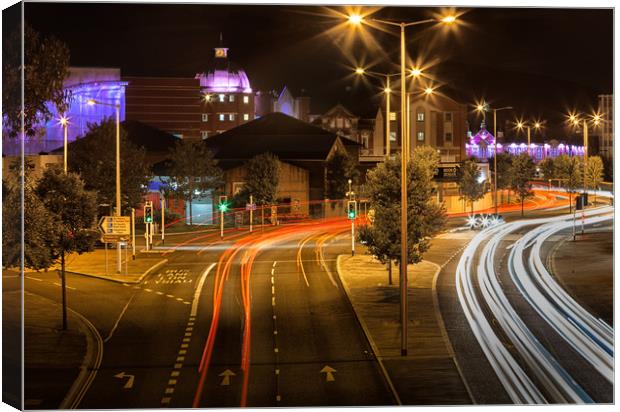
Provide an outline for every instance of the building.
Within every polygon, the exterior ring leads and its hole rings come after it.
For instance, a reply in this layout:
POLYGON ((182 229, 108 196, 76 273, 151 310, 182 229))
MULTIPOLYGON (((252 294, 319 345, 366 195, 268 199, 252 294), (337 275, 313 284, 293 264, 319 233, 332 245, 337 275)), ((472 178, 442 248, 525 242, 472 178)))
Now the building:
POLYGON ((613 161, 614 153, 614 111, 613 94, 606 94, 604 95, 599 95, 598 111, 602 116, 602 121, 600 133, 599 151, 602 157, 609 161, 613 161))
POLYGON ((310 97, 306 95, 303 89, 298 96, 294 96, 291 90, 285 86, 279 94, 275 91, 269 92, 257 92, 255 98, 256 116, 260 117, 270 113, 279 112, 306 122, 310 122, 310 97))
POLYGON ((205 139, 255 119, 255 108, 254 95, 248 77, 243 69, 239 67, 228 59, 228 48, 222 46, 220 36, 220 46, 215 48, 213 66, 205 72, 196 74, 196 78, 199 82, 200 92, 203 96, 201 116, 200 137, 205 139))
MULTIPOLYGON (((68 119, 67 137, 70 143, 87 132, 89 124, 97 124, 107 117, 114 117, 116 112, 115 106, 119 106, 119 113, 121 122, 125 119, 125 90, 128 83, 121 80, 120 68, 78 67, 70 67, 68 76, 65 80, 63 86, 69 96, 68 108, 66 112, 60 114, 54 105, 48 103, 48 107, 52 114, 52 118, 39 126, 37 136, 26 137, 24 144, 24 155, 31 155, 48 152, 64 144, 64 131, 59 119, 63 116, 68 119), (87 104, 92 100, 99 104, 87 104)), ((17 138, 11 139, 3 132, 3 156, 15 156, 20 155, 21 147, 17 138)))
POLYGON ((192 78, 141 77, 127 76, 122 79, 127 83, 126 92, 126 118, 133 121, 137 121, 159 129, 180 138, 200 138, 203 125, 202 118, 203 106, 199 80, 192 78))
POLYGON ((315 118, 311 123, 331 132, 359 143, 358 126, 359 117, 356 116, 341 104, 337 104, 325 113, 315 118))

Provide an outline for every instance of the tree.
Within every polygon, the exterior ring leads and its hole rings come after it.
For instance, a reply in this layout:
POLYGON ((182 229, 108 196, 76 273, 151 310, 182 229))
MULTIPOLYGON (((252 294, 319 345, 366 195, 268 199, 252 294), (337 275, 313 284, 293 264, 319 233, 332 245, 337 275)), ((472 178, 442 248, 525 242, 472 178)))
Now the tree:
MULTIPOLYGON (((401 201, 401 166, 399 160, 388 160, 367 173, 367 186, 371 207, 374 212, 373 226, 361 226, 359 234, 359 239, 365 242, 370 252, 383 263, 387 263, 394 259, 400 263, 400 246, 401 242, 400 231, 401 201)), ((430 246, 430 238, 443 229, 445 222, 445 209, 440 205, 434 202, 435 190, 432 180, 432 171, 438 164, 416 162, 415 159, 426 158, 420 148, 416 148, 413 156, 414 160, 409 162, 407 171, 408 177, 408 259, 408 263, 418 263, 430 246)))
POLYGON ((349 155, 343 151, 336 151, 333 155, 327 162, 326 166, 325 183, 327 197, 330 199, 343 199, 348 191, 348 180, 350 179, 354 182, 356 182, 359 176, 359 172, 357 168, 357 162, 349 155))
POLYGON ((75 172, 65 174, 61 167, 55 165, 46 169, 38 182, 35 192, 51 215, 53 224, 58 229, 58 237, 52 246, 52 253, 55 259, 60 259, 61 267, 61 280, 63 312, 63 329, 67 329, 65 266, 65 254, 75 252, 79 254, 93 250, 95 242, 98 237, 98 232, 95 227, 97 212, 96 194, 85 190, 85 184, 75 172))
MULTIPOLYGON (((491 158, 489 161, 490 168, 497 180, 497 189, 502 190, 509 189, 511 180, 510 173, 510 169, 512 165, 512 156, 507 153, 497 153, 497 165, 498 173, 496 174, 494 169, 495 165, 495 161, 491 158)), ((510 201, 510 194, 507 200, 510 201)), ((501 201, 503 204, 503 196, 501 201)))
POLYGON ((511 177, 511 188, 516 194, 521 203, 521 215, 524 216, 524 200, 533 195, 531 188, 532 186, 530 182, 535 177, 535 165, 529 153, 524 152, 514 158, 512 164, 510 173, 511 177))
POLYGON ((596 202, 596 191, 601 183, 603 182, 604 174, 604 167, 603 160, 598 156, 592 156, 587 158, 587 162, 585 166, 585 176, 586 188, 592 188, 595 192, 594 194, 596 202))
POLYGON ((189 204, 190 225, 193 225, 193 217, 192 204, 193 200, 202 198, 206 196, 214 190, 222 186, 222 182, 223 174, 211 152, 202 141, 188 141, 182 140, 177 142, 171 153, 171 165, 168 178, 163 179, 167 187, 180 198, 184 199, 187 205, 189 204))
POLYGON ((546 157, 546 158, 542 160, 539 164, 539 166, 544 178, 548 180, 555 179, 556 177, 555 175, 556 171, 554 159, 550 157, 546 157))
POLYGON ((252 158, 246 164, 246 174, 244 187, 242 191, 242 197, 246 198, 252 195, 255 202, 262 205, 275 203, 277 199, 277 191, 279 183, 280 164, 277 156, 270 153, 263 153, 252 158))
POLYGON ((3 121, 8 134, 12 138, 16 137, 22 128, 21 123, 22 103, 24 107, 24 134, 30 137, 35 135, 37 126, 51 119, 52 115, 51 108, 53 104, 61 112, 65 112, 68 96, 63 87, 63 82, 69 73, 69 50, 64 43, 53 37, 43 37, 28 25, 24 25, 24 83, 24 97, 22 101, 21 61, 22 55, 21 47, 22 39, 21 27, 10 35, 5 44, 3 55, 3 93, 2 97, 3 113, 3 121))
MULTIPOLYGON (((91 124, 87 133, 84 137, 71 143, 69 151, 68 164, 70 170, 79 173, 85 184, 85 189, 93 191, 97 194, 97 203, 102 204, 116 205, 116 157, 115 153, 116 141, 116 126, 115 119, 108 118, 97 124, 91 124)), ((145 149, 136 147, 128 138, 122 124, 120 131, 121 181, 121 206, 123 213, 130 208, 137 208, 142 202, 152 176, 149 164, 146 159, 145 149)))
POLYGON ((461 199, 471 202, 471 214, 474 214, 474 202, 482 198, 485 193, 485 182, 481 178, 481 173, 480 169, 474 160, 468 159, 461 165, 459 184, 461 195, 461 199))
POLYGON ((555 174, 556 178, 561 179, 566 190, 569 194, 569 213, 572 213, 572 196, 583 183, 581 169, 581 159, 575 156, 561 155, 554 160, 555 168, 555 174))
POLYGON ((11 164, 9 173, 3 181, 2 252, 3 267, 20 266, 23 252, 24 259, 23 263, 25 267, 37 270, 46 269, 54 264, 55 258, 53 251, 53 246, 57 241, 59 233, 53 221, 52 216, 35 193, 31 173, 33 167, 31 163, 25 163, 25 184, 23 188, 23 218, 24 228, 22 245, 22 206, 19 173, 20 163, 16 161, 11 164))

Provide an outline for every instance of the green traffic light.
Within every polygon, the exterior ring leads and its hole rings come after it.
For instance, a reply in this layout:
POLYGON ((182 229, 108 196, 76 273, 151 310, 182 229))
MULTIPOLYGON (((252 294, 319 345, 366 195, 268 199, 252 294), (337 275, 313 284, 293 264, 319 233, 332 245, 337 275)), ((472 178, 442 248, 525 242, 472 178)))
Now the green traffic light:
POLYGON ((355 212, 353 211, 349 211, 348 216, 351 219, 355 218, 355 212))
POLYGON ((218 205, 218 209, 222 212, 226 212, 228 209, 228 205, 225 203, 221 203, 218 205))

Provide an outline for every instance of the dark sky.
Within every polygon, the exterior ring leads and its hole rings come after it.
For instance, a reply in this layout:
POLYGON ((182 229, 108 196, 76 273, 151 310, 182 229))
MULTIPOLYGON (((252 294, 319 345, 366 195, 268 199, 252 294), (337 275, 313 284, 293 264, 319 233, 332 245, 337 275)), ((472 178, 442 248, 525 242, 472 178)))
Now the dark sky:
MULTIPOLYGON (((268 6, 26 3, 26 21, 42 33, 55 35, 69 44, 72 65, 121 67, 123 74, 190 77, 209 66, 220 32, 230 50, 229 58, 245 69, 255 90, 279 89, 286 84, 295 92, 303 88, 312 98, 313 111, 320 112, 339 102, 349 106, 363 116, 372 112, 380 102, 377 82, 360 82, 348 74, 356 62, 399 62, 398 35, 365 28, 366 36, 355 35, 343 25, 340 31, 335 29, 343 20, 325 8, 308 6, 268 6), (362 38, 375 40, 374 46, 362 38)), ((460 17, 461 24, 456 31, 445 32, 443 28, 432 27, 407 29, 408 53, 412 58, 438 62, 427 71, 445 85, 440 90, 468 104, 483 96, 496 105, 511 105, 518 109, 514 115, 538 116, 549 120, 549 124, 560 122, 560 114, 572 107, 583 110, 596 107, 596 94, 613 92, 613 14, 611 9, 585 9, 469 8, 460 17)), ((440 9, 426 8, 383 7, 372 16, 403 21, 427 18, 440 9)), ((376 63, 376 71, 394 71, 399 66, 376 63)), ((332 7, 342 13, 344 8, 332 7)))

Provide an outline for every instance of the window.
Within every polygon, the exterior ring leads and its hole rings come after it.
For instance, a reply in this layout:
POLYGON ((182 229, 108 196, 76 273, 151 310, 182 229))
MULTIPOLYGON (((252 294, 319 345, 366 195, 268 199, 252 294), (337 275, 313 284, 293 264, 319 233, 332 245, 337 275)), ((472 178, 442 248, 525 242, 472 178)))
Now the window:
POLYGON ((447 142, 451 142, 452 140, 452 134, 451 132, 447 132, 446 131, 444 140, 447 142))
POLYGON ((229 102, 233 102, 235 101, 235 97, 234 95, 230 95, 229 98, 229 102))
POLYGON ((225 102, 225 99, 226 95, 224 94, 219 94, 219 101, 221 102, 225 102))
POLYGON ((392 142, 396 142, 397 140, 396 136, 396 132, 395 131, 391 131, 390 134, 390 141, 392 142))
POLYGON ((337 119, 336 117, 336 126, 341 129, 342 128, 344 127, 344 119, 342 117, 338 117, 337 119))
POLYGON ((424 141, 425 137, 425 133, 423 131, 419 131, 418 133, 417 131, 417 140, 420 141, 424 141))
POLYGON ((244 104, 248 104, 249 102, 249 96, 245 95, 243 97, 243 102, 244 104))
POLYGON ((219 116, 218 116, 220 121, 224 121, 225 119, 225 114, 221 113, 220 112, 219 116))
POLYGON ((183 138, 183 134, 181 133, 170 133, 177 138, 181 139, 183 138))
POLYGON ((397 120, 396 117, 396 112, 390 112, 390 121, 394 121, 397 120))
POLYGON ((202 139, 206 139, 208 136, 208 131, 201 131, 201 135, 202 139))
POLYGON ((208 122, 208 114, 204 113, 202 115, 202 121, 204 122, 208 122))
POLYGON ((417 115, 417 121, 419 122, 423 122, 425 119, 425 113, 423 112, 418 112, 417 115))
POLYGON ((445 113, 444 114, 444 121, 447 122, 452 122, 452 114, 451 112, 447 112, 445 113))
POLYGON ((248 121, 249 119, 249 114, 245 113, 243 116, 244 121, 248 121))
POLYGON ((235 115, 236 114, 232 113, 230 114, 229 115, 229 121, 234 121, 235 119, 235 115))

